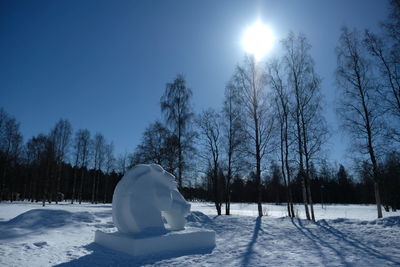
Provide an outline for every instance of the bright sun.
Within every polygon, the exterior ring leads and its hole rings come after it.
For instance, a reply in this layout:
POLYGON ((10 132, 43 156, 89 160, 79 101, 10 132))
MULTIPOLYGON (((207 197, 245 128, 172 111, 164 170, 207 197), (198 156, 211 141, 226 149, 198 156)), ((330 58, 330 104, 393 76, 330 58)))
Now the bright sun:
POLYGON ((243 35, 242 44, 244 49, 247 53, 252 54, 257 61, 260 60, 272 49, 274 40, 274 35, 271 29, 265 25, 259 20, 257 22, 247 28, 243 35))

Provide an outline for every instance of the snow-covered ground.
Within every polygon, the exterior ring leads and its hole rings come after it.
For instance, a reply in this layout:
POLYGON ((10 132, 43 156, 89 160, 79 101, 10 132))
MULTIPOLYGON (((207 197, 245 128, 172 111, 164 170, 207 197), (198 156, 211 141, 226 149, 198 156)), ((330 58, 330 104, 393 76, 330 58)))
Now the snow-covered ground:
MULTIPOLYGON (((116 230, 112 222, 111 205, 74 204, 70 205, 66 203, 47 205, 43 209, 39 203, 4 203, 0 204, 0 266, 135 266, 139 265, 158 266, 321 266, 381 266, 400 265, 400 212, 384 214, 385 218, 376 220, 375 205, 328 205, 323 208, 319 205, 315 206, 317 222, 312 223, 302 219, 292 219, 286 218, 286 205, 264 205, 264 211, 268 216, 257 218, 257 208, 255 204, 232 204, 232 216, 217 216, 212 203, 192 203, 192 212, 187 218, 187 225, 214 230, 216 234, 216 247, 211 251, 199 251, 195 254, 183 256, 177 255, 169 255, 136 259, 130 256, 101 247, 93 242, 95 230, 101 230, 109 232, 116 230)), ((303 208, 299 204, 296 208, 299 217, 304 218, 303 208)))

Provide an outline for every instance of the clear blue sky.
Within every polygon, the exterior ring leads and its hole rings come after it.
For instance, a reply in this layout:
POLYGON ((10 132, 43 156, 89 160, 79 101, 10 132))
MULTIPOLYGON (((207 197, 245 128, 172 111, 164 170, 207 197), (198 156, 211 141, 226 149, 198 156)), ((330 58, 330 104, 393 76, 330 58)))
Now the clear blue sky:
POLYGON ((193 100, 196 112, 211 106, 219 109, 223 100, 224 86, 232 74, 236 64, 242 60, 244 54, 241 44, 241 36, 245 28, 259 17, 273 29, 278 39, 285 37, 290 30, 305 33, 313 46, 312 51, 318 73, 323 79, 322 87, 327 105, 327 119, 334 134, 330 141, 331 159, 344 162, 346 139, 339 133, 333 105, 335 96, 334 71, 336 64, 334 49, 337 43, 341 26, 377 29, 378 23, 387 16, 388 1, 378 0, 338 0, 324 1, 318 0, 248 1, 194 1, 190 0, 174 1, 167 0, 151 1, 54 0, 40 1, 1 0, 0 5, 0 106, 17 118, 21 125, 25 140, 41 132, 47 133, 57 120, 64 118, 69 119, 75 130, 86 127, 93 133, 100 132, 114 142, 117 153, 133 151, 147 125, 160 117, 159 100, 165 88, 165 84, 173 79, 177 73, 184 73, 193 92, 193 100))

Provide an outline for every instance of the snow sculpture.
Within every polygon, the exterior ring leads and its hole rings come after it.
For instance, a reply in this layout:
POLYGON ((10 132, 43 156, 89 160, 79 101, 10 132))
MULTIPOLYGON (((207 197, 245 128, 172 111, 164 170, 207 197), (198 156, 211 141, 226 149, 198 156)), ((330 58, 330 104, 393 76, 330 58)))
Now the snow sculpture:
POLYGON ((167 172, 159 165, 154 164, 150 165, 138 165, 128 171, 118 184, 114 192, 112 206, 113 221, 118 230, 123 233, 162 233, 168 230, 180 230, 184 229, 185 221, 185 216, 190 212, 190 206, 179 192, 177 188, 174 176, 167 172), (163 217, 167 223, 164 225, 163 217))
POLYGON ((190 205, 177 190, 175 179, 173 175, 165 171, 161 166, 154 164, 147 165, 141 164, 128 171, 117 185, 114 191, 112 206, 113 221, 119 232, 109 233, 95 231, 95 242, 106 247, 136 256, 168 254, 183 255, 201 251, 206 251, 215 247, 215 231, 193 228, 185 228, 185 217, 190 211, 190 205))

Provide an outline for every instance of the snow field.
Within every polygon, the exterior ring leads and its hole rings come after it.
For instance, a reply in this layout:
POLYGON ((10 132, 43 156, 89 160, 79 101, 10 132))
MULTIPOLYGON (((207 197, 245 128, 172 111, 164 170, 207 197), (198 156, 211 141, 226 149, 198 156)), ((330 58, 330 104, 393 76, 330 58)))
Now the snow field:
MULTIPOLYGON (((0 266, 166 266, 315 266, 400 266, 400 212, 386 214, 384 219, 375 220, 376 212, 374 205, 329 205, 323 210, 319 204, 314 207, 318 222, 312 223, 302 219, 292 219, 285 217, 286 205, 264 205, 267 216, 257 218, 257 208, 255 204, 232 204, 232 216, 215 216, 216 212, 212 203, 192 202, 192 212, 187 217, 187 225, 216 231, 216 247, 211 251, 200 251, 196 254, 187 256, 167 255, 160 257, 134 258, 127 255, 104 248, 94 243, 94 232, 98 230, 109 232, 117 231, 112 222, 111 205, 73 204, 52 204, 42 208, 40 203, 29 203, 25 202, 7 203, 2 202, 0 206, 0 266)), ((302 218, 302 206, 297 206, 298 214, 302 218)))
MULTIPOLYGON (((314 208, 316 220, 325 219, 330 219, 345 218, 349 219, 372 220, 377 218, 376 205, 362 205, 340 204, 331 204, 327 205, 315 204, 314 208)), ((258 216, 258 212, 257 205, 253 203, 231 203, 231 215, 258 216)), ((275 204, 263 203, 263 213, 268 217, 278 218, 287 216, 287 208, 286 204, 275 204)), ((216 215, 215 204, 202 202, 191 202, 192 208, 190 209, 200 211, 208 215, 216 215)), ((294 210, 297 217, 305 219, 306 218, 303 204, 294 204, 294 210)), ((383 217, 392 216, 400 216, 400 211, 394 212, 385 212, 383 209, 383 217)), ((223 214, 225 211, 223 205, 223 214)))

